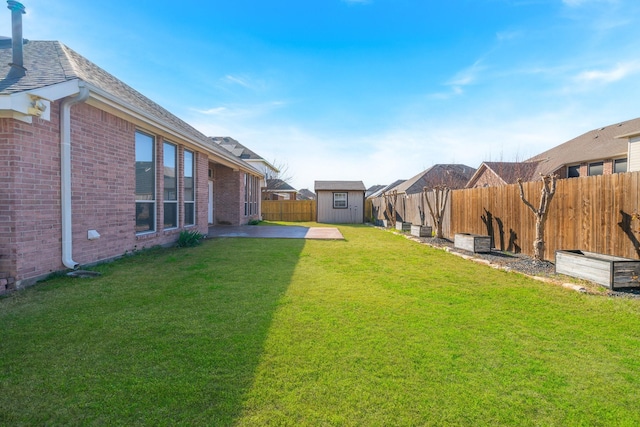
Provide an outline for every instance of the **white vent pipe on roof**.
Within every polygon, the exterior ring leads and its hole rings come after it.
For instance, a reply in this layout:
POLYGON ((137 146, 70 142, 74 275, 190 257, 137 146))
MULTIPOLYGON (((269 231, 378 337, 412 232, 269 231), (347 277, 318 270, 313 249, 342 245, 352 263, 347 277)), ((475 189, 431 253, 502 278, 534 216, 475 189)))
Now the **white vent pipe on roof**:
POLYGON ((79 81, 79 94, 68 97, 62 101, 60 109, 60 128, 61 150, 61 198, 62 228, 62 261, 66 268, 76 269, 80 266, 72 258, 72 213, 71 180, 71 127, 70 114, 71 106, 75 104, 84 102, 89 97, 89 91, 84 82, 79 81))

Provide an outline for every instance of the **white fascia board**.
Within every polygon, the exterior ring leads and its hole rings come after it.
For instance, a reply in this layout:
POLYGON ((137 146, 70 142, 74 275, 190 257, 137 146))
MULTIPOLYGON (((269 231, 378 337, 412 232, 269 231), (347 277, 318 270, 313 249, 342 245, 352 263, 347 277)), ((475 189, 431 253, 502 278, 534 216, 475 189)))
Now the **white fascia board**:
POLYGON ((171 124, 164 122, 158 121, 156 117, 137 107, 124 103, 118 98, 103 90, 87 83, 91 93, 90 98, 124 113, 163 131, 179 139, 187 141, 193 145, 208 153, 213 160, 235 170, 241 170, 261 177, 262 173, 250 165, 240 159, 236 159, 231 154, 228 158, 219 154, 210 147, 196 140, 190 138, 171 124))
POLYGON ((79 80, 75 79, 66 82, 11 94, 5 95, 0 95, 0 117, 11 117, 28 123, 32 123, 32 117, 38 117, 46 121, 50 121, 51 102, 79 93, 79 80), (34 102, 38 102, 40 109, 34 108, 34 102))

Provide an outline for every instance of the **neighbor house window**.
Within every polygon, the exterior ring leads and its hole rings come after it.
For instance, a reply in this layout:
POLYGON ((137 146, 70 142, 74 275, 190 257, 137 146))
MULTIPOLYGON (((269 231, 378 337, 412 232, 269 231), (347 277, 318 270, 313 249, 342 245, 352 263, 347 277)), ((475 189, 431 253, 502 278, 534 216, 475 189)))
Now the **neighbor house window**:
POLYGON ((195 194, 194 171, 194 153, 184 149, 184 166, 183 170, 184 178, 184 222, 185 226, 195 224, 195 194))
POLYGON ((348 196, 346 192, 335 192, 337 193, 333 193, 333 208, 336 209, 344 209, 348 207, 348 196))
POLYGON ((167 229, 178 227, 178 221, 177 166, 177 146, 168 142, 164 142, 163 146, 164 166, 164 228, 167 229))
POLYGON ((573 166, 568 166, 567 171, 567 176, 568 178, 572 178, 579 177, 580 175, 580 165, 571 165, 573 166))
POLYGON ((621 159, 616 159, 614 162, 614 173, 623 173, 627 172, 627 160, 628 159, 625 158, 621 159))
POLYGON ((589 166, 588 175, 590 176, 603 175, 604 167, 604 166, 603 162, 596 162, 594 163, 590 163, 589 166))
POLYGON ((135 197, 136 199, 136 233, 141 233, 155 231, 155 141, 153 137, 147 134, 140 132, 136 132, 135 137, 135 159, 136 181, 135 197))

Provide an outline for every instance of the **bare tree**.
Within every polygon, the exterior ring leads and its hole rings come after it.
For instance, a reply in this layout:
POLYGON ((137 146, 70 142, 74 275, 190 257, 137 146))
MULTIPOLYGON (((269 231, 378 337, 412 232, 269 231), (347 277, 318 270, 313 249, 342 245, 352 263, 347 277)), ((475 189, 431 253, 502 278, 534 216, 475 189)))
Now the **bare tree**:
POLYGON ((395 228, 396 220, 396 214, 397 196, 398 198, 397 190, 394 190, 390 193, 383 193, 384 203, 385 201, 385 206, 384 213, 390 223, 390 227, 395 228))
POLYGON ((424 186, 423 195, 428 207, 429 213, 435 227, 435 238, 443 238, 443 221, 446 207, 450 191, 450 188, 445 184, 440 184, 430 189, 424 186), (432 205, 429 196, 432 191, 434 200, 432 205))
POLYGON ((274 159, 270 164, 276 169, 268 168, 266 169, 265 176, 266 179, 277 179, 287 183, 293 179, 293 175, 290 174, 288 163, 274 159))
POLYGON ((520 198, 524 203, 534 214, 536 218, 536 237, 533 244, 534 254, 534 259, 541 261, 543 260, 545 243, 544 240, 544 229, 548 214, 548 210, 552 199, 555 193, 556 187, 557 175, 553 174, 543 175, 542 178, 543 185, 541 191, 539 205, 537 209, 526 198, 524 193, 523 180, 518 178, 518 183, 520 191, 520 198))
POLYGON ((287 163, 275 160, 271 164, 274 168, 267 167, 265 171, 265 176, 267 187, 263 188, 262 195, 263 200, 270 200, 272 193, 273 193, 284 188, 289 188, 289 184, 293 177, 289 172, 288 164, 287 163))

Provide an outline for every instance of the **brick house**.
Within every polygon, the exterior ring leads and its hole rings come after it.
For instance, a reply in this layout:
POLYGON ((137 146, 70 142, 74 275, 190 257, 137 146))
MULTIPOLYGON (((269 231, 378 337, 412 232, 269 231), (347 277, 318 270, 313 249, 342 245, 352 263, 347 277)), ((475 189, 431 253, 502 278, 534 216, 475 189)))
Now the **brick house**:
POLYGON ((483 162, 465 188, 506 185, 516 183, 518 178, 528 181, 539 180, 541 175, 555 174, 561 179, 588 176, 603 175, 633 171, 640 169, 640 150, 633 145, 640 139, 640 118, 634 119, 594 129, 522 162, 483 162))
POLYGON ((174 244, 182 230, 196 230, 206 235, 209 225, 224 224, 240 225, 260 217, 260 171, 213 143, 205 135, 58 41, 22 41, 21 16, 25 9, 18 2, 9 2, 14 21, 12 39, 0 38, 0 70, 5 77, 0 83, 0 292, 25 286, 53 272, 99 262, 150 246, 174 244))

